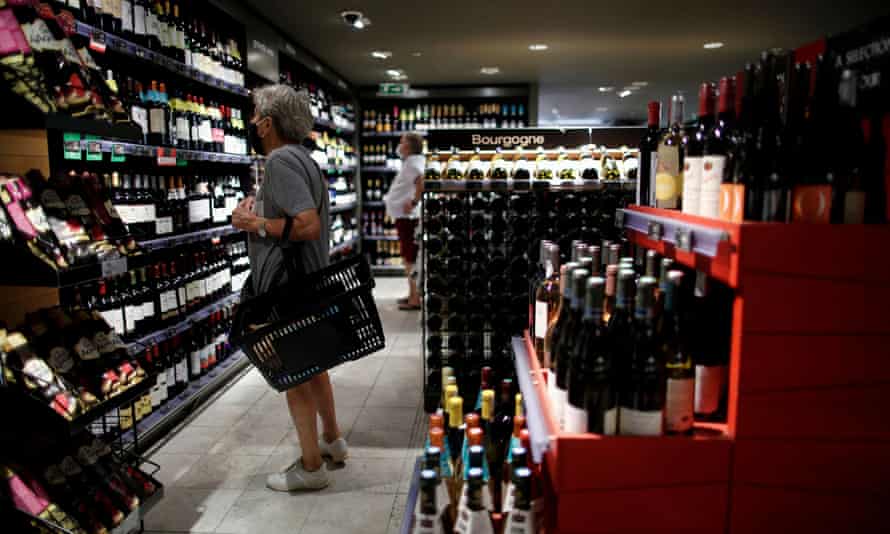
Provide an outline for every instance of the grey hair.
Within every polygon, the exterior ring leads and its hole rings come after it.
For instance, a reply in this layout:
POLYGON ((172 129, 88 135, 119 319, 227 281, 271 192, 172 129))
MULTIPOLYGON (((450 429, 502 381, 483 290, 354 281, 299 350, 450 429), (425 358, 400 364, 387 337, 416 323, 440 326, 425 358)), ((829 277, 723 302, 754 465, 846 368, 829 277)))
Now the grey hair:
POLYGON ((424 141, 422 136, 420 134, 412 132, 404 134, 403 138, 406 142, 410 150, 412 155, 423 154, 423 145, 424 141))
POLYGON ((282 84, 271 84, 253 90, 253 98, 256 111, 259 117, 271 117, 278 134, 285 140, 299 143, 308 137, 314 125, 314 119, 311 112, 308 92, 304 90, 296 91, 293 87, 282 84))

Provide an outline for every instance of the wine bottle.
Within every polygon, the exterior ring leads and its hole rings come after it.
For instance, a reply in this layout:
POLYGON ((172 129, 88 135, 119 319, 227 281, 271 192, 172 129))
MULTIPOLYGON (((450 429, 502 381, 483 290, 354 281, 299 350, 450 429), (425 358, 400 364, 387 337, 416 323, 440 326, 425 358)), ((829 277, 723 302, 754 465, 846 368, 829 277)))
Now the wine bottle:
POLYGON ((692 355, 695 368, 695 419, 706 421, 722 421, 725 417, 726 389, 728 378, 728 365, 731 328, 731 313, 732 300, 727 289, 711 283, 705 273, 696 272, 694 300, 690 316, 690 324, 705 335, 695 336, 692 355))
POLYGON ((633 337, 626 386, 621 393, 619 428, 619 433, 625 435, 661 435, 663 430, 665 394, 664 363, 656 345, 653 302, 654 296, 655 278, 643 276, 640 280, 637 290, 634 317, 633 337))
POLYGON ((735 118, 734 104, 735 100, 735 91, 734 78, 725 77, 720 80, 719 91, 718 117, 716 122, 708 132, 704 140, 702 168, 698 215, 715 218, 720 217, 721 188, 723 183, 727 182, 727 174, 732 172, 732 163, 727 160, 732 155, 734 135, 733 126, 735 118))
POLYGON ((420 493, 418 503, 418 507, 414 517, 414 532, 418 534, 443 534, 447 532, 442 522, 439 497, 439 489, 441 485, 439 476, 435 470, 429 469, 423 469, 420 474, 420 493))
POLYGON ((532 505, 532 471, 526 466, 516 467, 513 473, 513 499, 512 506, 503 532, 513 534, 533 534, 537 532, 535 511, 532 505))
POLYGON ((555 368, 555 403, 560 404, 559 413, 560 411, 559 427, 561 431, 568 431, 567 418, 571 416, 577 421, 584 419, 576 412, 572 412, 568 403, 568 375, 572 352, 577 345, 581 333, 584 298, 587 280, 589 273, 588 269, 578 268, 573 270, 571 275, 570 312, 564 324, 560 330, 558 339, 554 346, 556 349, 553 353, 555 368))
POLYGON ((482 468, 471 468, 467 474, 467 504, 458 511, 458 519, 454 532, 461 534, 495 534, 488 513, 483 503, 483 494, 485 483, 482 468))
POLYGON ((704 170, 704 151, 705 141, 713 126, 713 86, 709 83, 702 83, 699 92, 699 99, 698 122, 691 135, 684 136, 683 143, 683 177, 682 210, 684 214, 700 215, 700 202, 702 178, 704 170))
POLYGON ((544 275, 535 292, 534 323, 535 348, 537 356, 541 365, 545 365, 545 342, 548 326, 556 316, 559 310, 560 294, 559 282, 560 278, 560 250, 558 245, 550 244, 546 251, 546 257, 542 258, 544 265, 544 275))
POLYGON ((573 408, 570 412, 576 415, 570 431, 579 432, 590 432, 606 435, 615 435, 617 428, 618 405, 614 356, 608 345, 602 311, 605 281, 598 277, 588 278, 585 299, 585 312, 582 328, 582 336, 574 353, 575 361, 570 369, 569 384, 569 403, 573 408))
POLYGON ((680 205, 680 195, 682 191, 682 175, 683 163, 681 151, 684 113, 684 98, 680 93, 672 97, 669 109, 669 127, 659 142, 657 153, 657 163, 655 179, 656 187, 655 186, 656 207, 668 209, 678 209, 680 205))
POLYGON ((445 179, 452 180, 464 180, 463 166, 461 162, 459 153, 457 148, 453 147, 451 151, 451 155, 448 159, 445 175, 445 179))
POLYGON ((680 292, 684 272, 673 270, 667 273, 666 280, 662 285, 664 296, 664 308, 658 323, 657 335, 665 363, 667 376, 664 426, 665 434, 691 434, 693 429, 695 389, 695 371, 692 361, 692 357, 687 345, 681 319, 682 315, 680 292))

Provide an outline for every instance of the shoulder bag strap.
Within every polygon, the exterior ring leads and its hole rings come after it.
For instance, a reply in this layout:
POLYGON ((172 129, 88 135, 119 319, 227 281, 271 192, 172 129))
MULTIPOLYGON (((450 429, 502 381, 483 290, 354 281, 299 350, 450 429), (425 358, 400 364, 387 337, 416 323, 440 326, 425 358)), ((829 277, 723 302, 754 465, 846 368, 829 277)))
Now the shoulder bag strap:
MULTIPOLYGON (((291 242, 291 246, 282 246, 287 242, 294 223, 294 217, 285 214, 286 223, 282 234, 279 240, 279 246, 282 250, 286 270, 288 274, 288 279, 291 284, 305 275, 305 269, 299 253, 303 247, 303 242, 299 241, 291 242)), ((311 179, 313 176, 304 162, 302 155, 297 157, 299 162, 307 176, 311 179)), ((311 160, 316 168, 319 176, 323 176, 320 168, 315 160, 311 160)), ((325 197, 320 193, 320 202, 316 207, 317 211, 321 212, 321 207, 320 203, 325 197)), ((296 152, 301 152, 298 147, 296 152)), ((320 183, 320 188, 324 185, 320 183)))

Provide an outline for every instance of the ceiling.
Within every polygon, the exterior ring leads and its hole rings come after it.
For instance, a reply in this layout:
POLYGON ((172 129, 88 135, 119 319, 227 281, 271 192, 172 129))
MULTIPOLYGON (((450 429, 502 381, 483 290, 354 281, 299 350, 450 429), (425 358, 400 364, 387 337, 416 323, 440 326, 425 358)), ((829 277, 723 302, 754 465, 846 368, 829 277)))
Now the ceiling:
POLYGON ((441 84, 538 83, 539 121, 566 124, 644 118, 648 99, 664 99, 677 90, 685 91, 690 109, 700 82, 736 72, 762 50, 774 47, 792 48, 863 23, 879 15, 890 14, 890 5, 884 0, 796 0, 744 2, 677 0, 672 2, 572 0, 537 1, 523 0, 459 0, 418 2, 406 0, 358 0, 285 2, 281 0, 251 0, 251 5, 285 33, 356 85, 371 85, 388 80, 384 70, 398 67, 406 72, 408 83, 419 85, 441 84), (360 32, 342 23, 338 12, 349 9, 360 10, 371 20, 371 25, 360 32), (649 82, 647 86, 622 99, 616 93, 635 81, 649 82), (371 50, 390 50, 393 56, 386 60, 372 59, 371 50), (490 76, 479 73, 482 66, 499 66, 501 74, 490 76), (531 43, 547 43, 549 50, 534 53, 528 49, 531 43), (705 51, 702 44, 722 40, 724 48, 705 51), (615 86, 613 93, 599 93, 599 86, 615 86))

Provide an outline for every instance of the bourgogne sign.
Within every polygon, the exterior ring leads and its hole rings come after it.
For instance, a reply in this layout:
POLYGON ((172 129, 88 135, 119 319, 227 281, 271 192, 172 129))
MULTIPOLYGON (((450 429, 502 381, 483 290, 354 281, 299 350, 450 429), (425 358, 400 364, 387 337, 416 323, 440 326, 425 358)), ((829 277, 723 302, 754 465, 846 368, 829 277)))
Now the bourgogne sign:
POLYGON ((485 150, 522 148, 532 150, 541 147, 548 149, 552 149, 562 146, 574 148, 589 143, 589 134, 587 129, 572 129, 568 130, 554 129, 479 130, 478 130, 459 129, 455 130, 432 130, 428 137, 429 149, 447 150, 453 147, 464 150, 478 148, 485 150))

